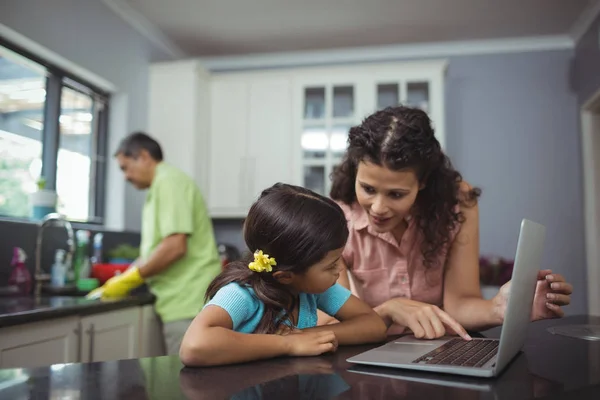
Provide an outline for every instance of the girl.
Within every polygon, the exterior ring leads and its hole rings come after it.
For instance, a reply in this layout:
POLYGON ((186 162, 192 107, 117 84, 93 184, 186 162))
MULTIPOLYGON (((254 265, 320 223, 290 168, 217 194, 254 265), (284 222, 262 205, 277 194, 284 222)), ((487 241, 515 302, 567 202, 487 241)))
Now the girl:
POLYGON ((277 184, 263 192, 257 202, 252 205, 244 224, 244 237, 248 247, 254 254, 242 261, 230 263, 208 288, 206 297, 208 302, 192 323, 184 337, 180 351, 181 361, 188 366, 203 366, 228 364, 286 355, 295 356, 313 356, 336 350, 338 345, 378 342, 385 339, 387 329, 381 318, 368 306, 336 282, 340 275, 340 258, 348 236, 346 219, 340 207, 333 201, 304 188, 283 184, 277 184), (317 327, 317 308, 342 322, 324 327, 317 327))
MULTIPOLYGON (((348 220, 350 235, 340 262, 343 269, 339 282, 349 289, 351 276, 357 295, 370 305, 389 325, 396 324, 395 333, 407 327, 419 338, 437 338, 447 333, 457 333, 469 340, 466 330, 481 330, 502 324, 509 293, 510 282, 505 285, 493 300, 482 299, 479 283, 479 217, 477 201, 481 191, 465 182, 442 151, 426 113, 419 109, 399 106, 378 111, 350 130, 347 153, 340 167, 334 173, 331 195, 342 207, 348 220)), ((540 271, 531 320, 563 316, 562 306, 569 304, 572 287, 561 275, 546 270, 540 271)), ((324 317, 320 323, 329 323, 324 317)))

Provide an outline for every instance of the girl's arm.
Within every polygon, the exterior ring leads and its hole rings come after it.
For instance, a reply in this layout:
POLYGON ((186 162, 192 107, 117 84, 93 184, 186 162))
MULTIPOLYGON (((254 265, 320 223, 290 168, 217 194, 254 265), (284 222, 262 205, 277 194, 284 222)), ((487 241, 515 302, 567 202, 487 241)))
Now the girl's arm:
POLYGON ((337 349, 336 337, 329 329, 309 335, 293 335, 285 336, 265 334, 246 334, 233 331, 233 322, 228 312, 218 306, 210 305, 202 310, 199 315, 195 318, 184 336, 180 350, 180 358, 185 366, 211 366, 246 362, 250 361, 287 355, 300 356, 313 356, 337 349))
MULTIPOLYGON (((340 259, 339 264, 340 262, 341 268, 340 276, 336 282, 350 291, 350 283, 347 268, 345 263, 343 259, 340 259)), ((338 323, 339 321, 337 319, 331 316, 320 310, 317 310, 318 321, 317 324, 318 326, 338 323)))
POLYGON ((335 335, 340 345, 347 345, 373 343, 384 341, 387 336, 387 326, 375 311, 364 302, 351 294, 348 299, 335 315, 335 318, 340 322, 306 329, 302 332, 315 332, 332 331, 335 335))

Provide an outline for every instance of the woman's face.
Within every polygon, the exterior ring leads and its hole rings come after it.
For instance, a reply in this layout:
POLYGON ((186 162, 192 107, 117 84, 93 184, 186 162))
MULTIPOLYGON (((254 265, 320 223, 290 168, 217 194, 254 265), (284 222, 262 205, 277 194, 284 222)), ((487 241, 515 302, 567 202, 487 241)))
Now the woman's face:
POLYGON ((392 231, 399 226, 404 223, 404 219, 408 216, 414 203, 420 187, 416 174, 410 169, 396 171, 368 162, 363 161, 358 164, 355 188, 358 203, 367 213, 369 217, 369 223, 376 232, 380 233, 392 231))

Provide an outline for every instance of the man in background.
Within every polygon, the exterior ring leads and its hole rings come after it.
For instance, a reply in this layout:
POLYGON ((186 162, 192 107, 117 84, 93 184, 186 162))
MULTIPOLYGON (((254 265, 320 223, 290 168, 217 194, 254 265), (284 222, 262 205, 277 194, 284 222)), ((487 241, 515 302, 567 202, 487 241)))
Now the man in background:
POLYGON ((154 139, 142 132, 136 132, 123 139, 114 155, 127 180, 140 190, 148 189, 142 215, 142 222, 140 256, 126 272, 109 280, 100 288, 90 294, 101 293, 103 298, 113 298, 125 296, 133 289, 145 283, 156 297, 155 309, 162 321, 165 346, 168 354, 178 354, 182 338, 192 320, 202 308, 207 287, 214 277, 220 272, 221 266, 211 222, 202 195, 193 180, 182 171, 164 162, 161 146, 154 139))

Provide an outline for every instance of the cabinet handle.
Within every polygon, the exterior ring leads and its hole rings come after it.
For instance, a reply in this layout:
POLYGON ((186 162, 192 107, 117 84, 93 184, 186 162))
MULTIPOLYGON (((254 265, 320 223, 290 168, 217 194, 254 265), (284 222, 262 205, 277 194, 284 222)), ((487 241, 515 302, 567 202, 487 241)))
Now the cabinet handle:
POLYGON ((248 209, 254 201, 254 185, 256 161, 256 157, 249 157, 247 161, 247 169, 248 176, 246 180, 246 203, 248 209))
POLYGON ((94 360, 94 335, 95 333, 94 328, 94 324, 92 323, 86 333, 88 334, 90 339, 89 342, 89 361, 87 362, 93 362, 94 360))
POLYGON ((240 172, 239 176, 240 180, 239 185, 239 206, 245 208, 246 204, 247 188, 247 157, 242 157, 240 161, 240 172))
POLYGON ((80 320, 77 325, 77 328, 75 328, 74 333, 76 334, 77 338, 77 355, 76 362, 82 362, 81 358, 82 356, 82 328, 80 320))

